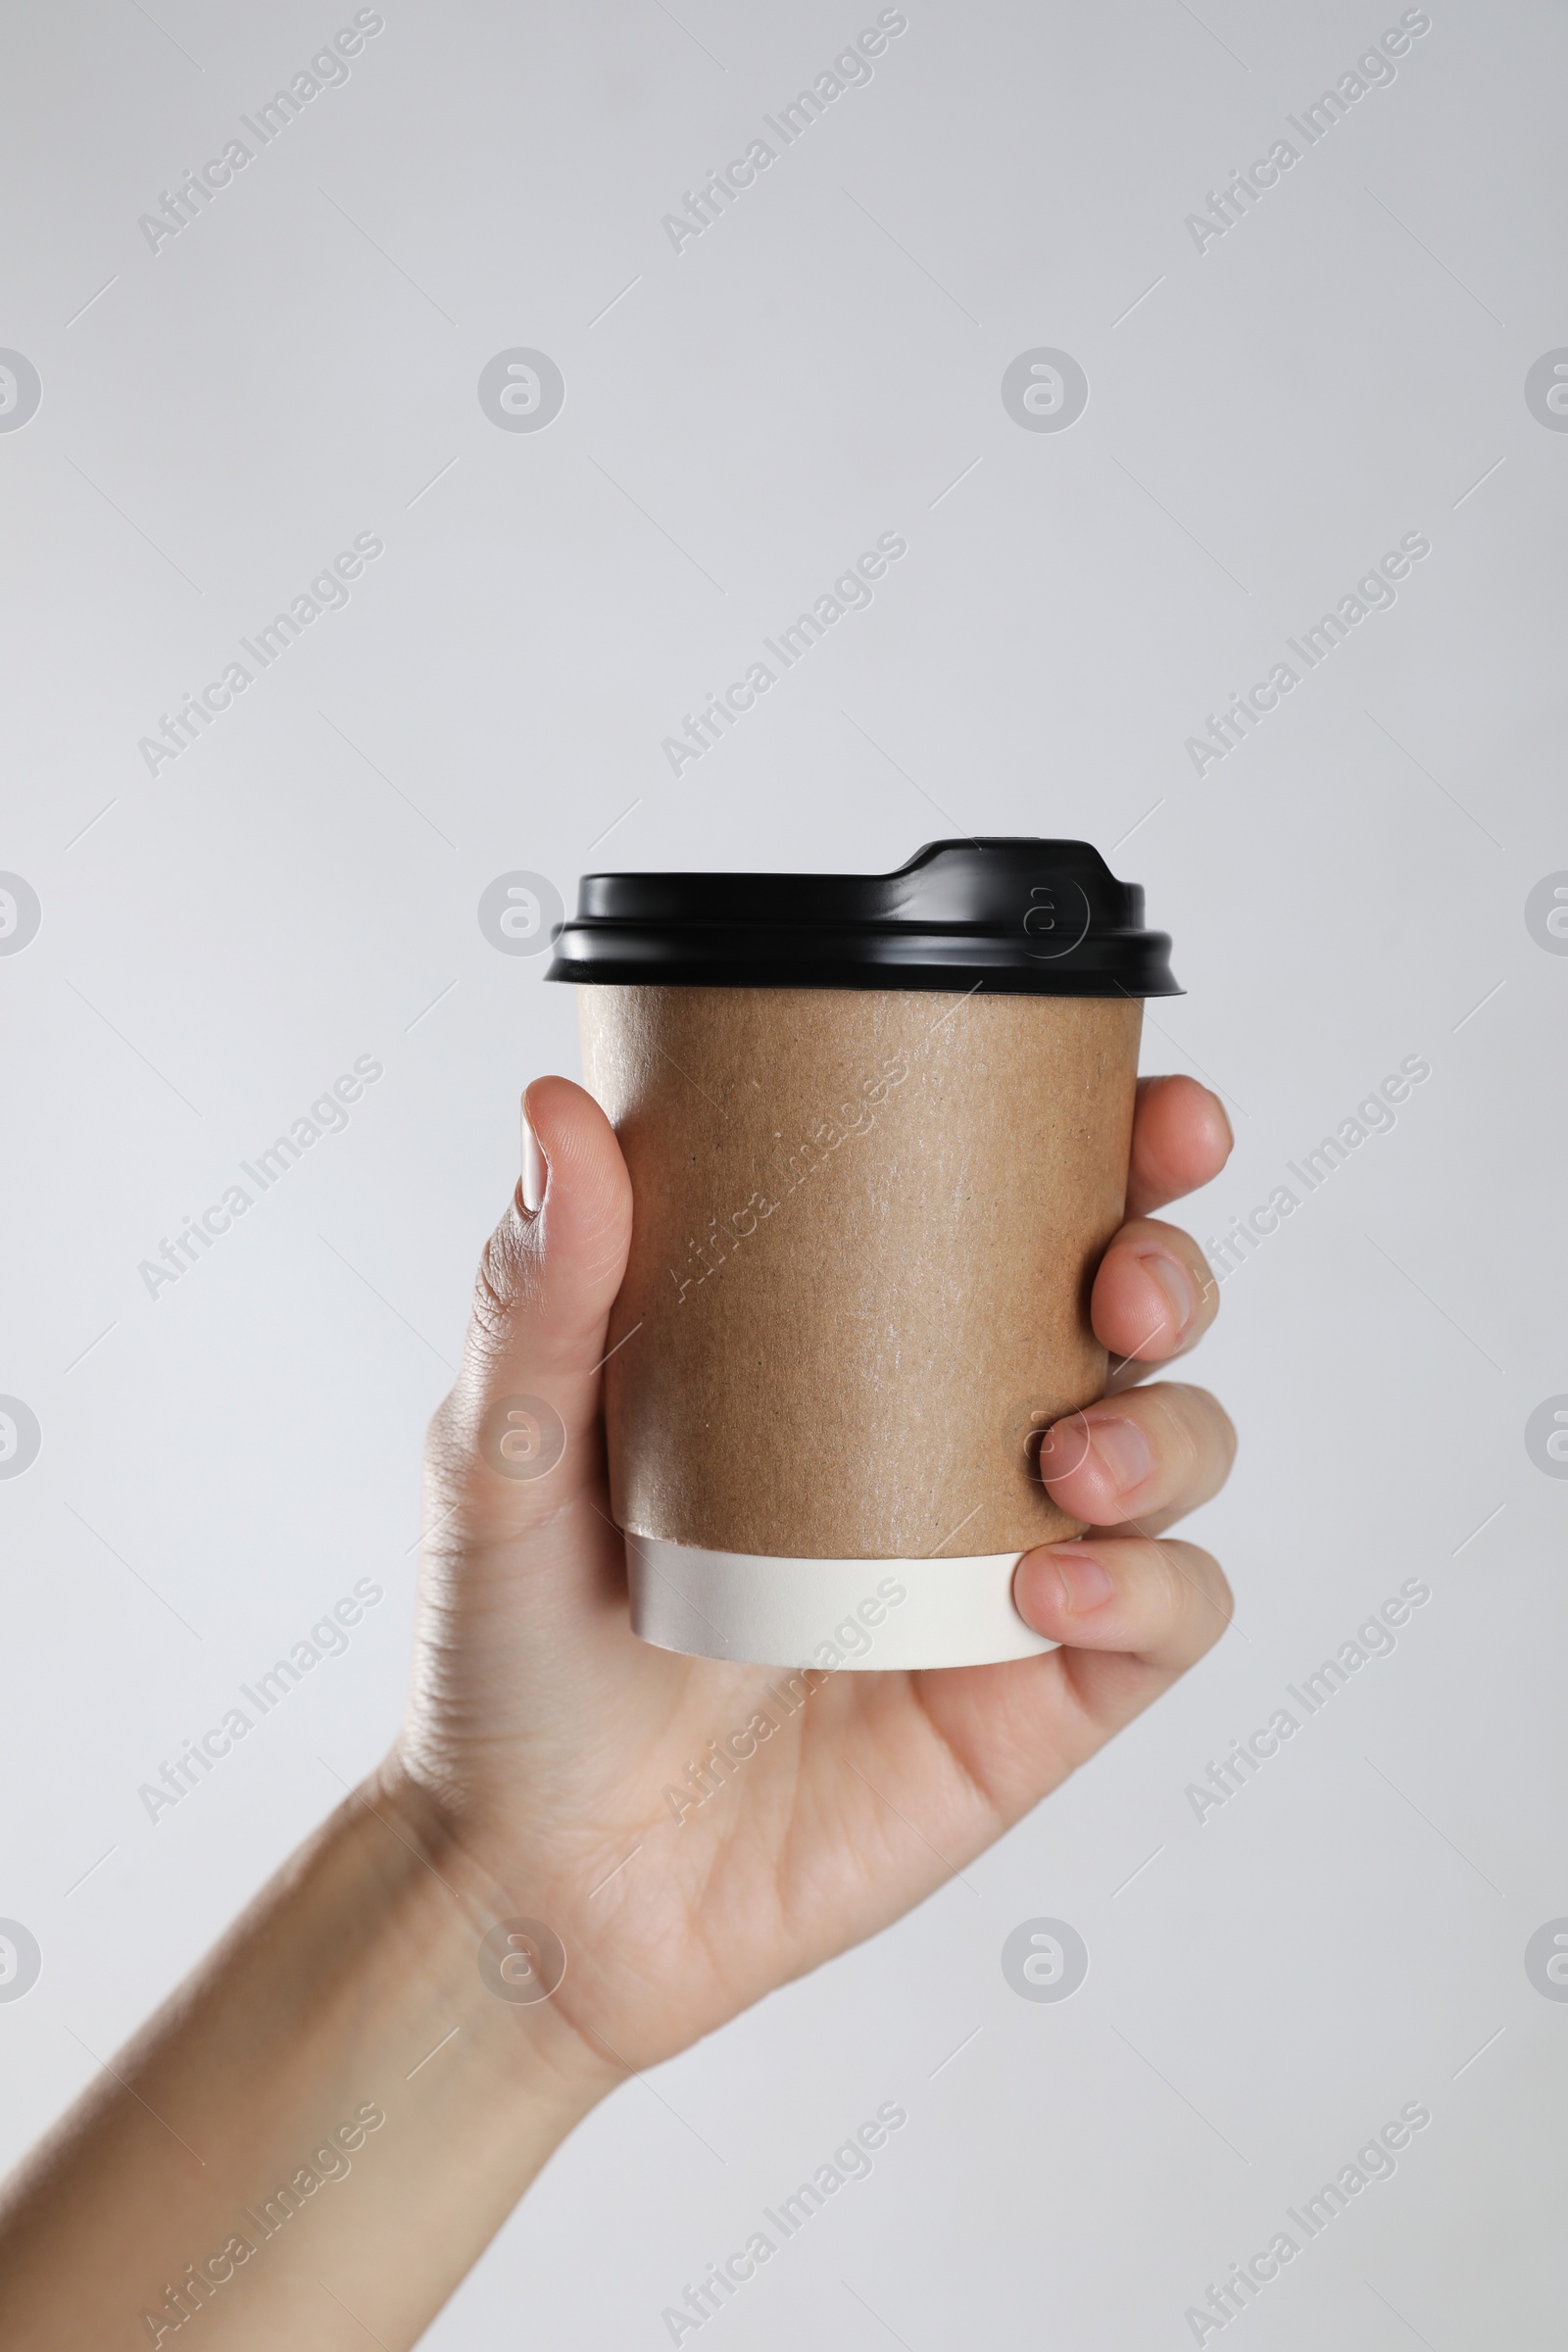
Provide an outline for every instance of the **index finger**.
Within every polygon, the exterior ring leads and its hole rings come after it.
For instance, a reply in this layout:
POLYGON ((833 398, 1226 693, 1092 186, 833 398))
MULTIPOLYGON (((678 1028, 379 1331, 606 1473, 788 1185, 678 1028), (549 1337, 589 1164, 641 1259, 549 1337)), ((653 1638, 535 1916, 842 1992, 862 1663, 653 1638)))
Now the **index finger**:
POLYGON ((1126 1211, 1128 1217, 1142 1216, 1211 1181, 1225 1165, 1235 1141, 1228 1117, 1217 1096, 1190 1076, 1176 1074, 1140 1079, 1138 1086, 1132 1139, 1126 1211))

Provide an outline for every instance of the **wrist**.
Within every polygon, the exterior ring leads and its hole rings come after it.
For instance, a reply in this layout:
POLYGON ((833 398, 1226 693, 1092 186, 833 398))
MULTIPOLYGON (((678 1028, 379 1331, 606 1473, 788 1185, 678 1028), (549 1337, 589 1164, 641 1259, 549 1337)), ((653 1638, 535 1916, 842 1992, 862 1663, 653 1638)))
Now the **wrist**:
POLYGON ((486 1858, 487 1842, 475 1835, 463 1810, 427 1784, 395 1748, 356 1797, 368 1841, 374 1832, 381 1866, 406 1882, 405 1901, 414 1935, 412 1963, 442 2009, 430 2012, 432 2025, 449 2016, 457 2030, 452 2048, 502 2102, 521 2102, 532 2135, 542 2125, 559 2140, 620 2080, 623 2072, 573 2024, 569 2005, 556 1999, 573 1958, 528 1897, 500 1880, 486 1858))

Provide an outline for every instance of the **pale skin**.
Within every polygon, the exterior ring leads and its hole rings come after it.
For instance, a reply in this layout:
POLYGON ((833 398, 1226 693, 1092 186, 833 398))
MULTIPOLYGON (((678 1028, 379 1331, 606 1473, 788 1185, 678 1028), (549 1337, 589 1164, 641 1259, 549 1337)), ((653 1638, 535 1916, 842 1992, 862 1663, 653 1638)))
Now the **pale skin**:
POLYGON ((1230 1421, 1206 1392, 1177 1382, 1133 1385, 1202 1336, 1218 1294, 1195 1242, 1151 1213, 1216 1175, 1232 1145, 1219 1102, 1185 1077, 1141 1084, 1125 1223, 1100 1265, 1091 1299, 1095 1328, 1119 1364, 1104 1398, 1049 1434, 1041 1469, 1054 1497, 1090 1532, 1023 1558, 1013 1588, 1021 1614, 1060 1648, 1006 1665, 919 1673, 830 1675, 710 1800, 676 1818, 663 1792, 716 1738, 746 1726, 781 1674, 673 1655, 638 1642, 627 1627, 623 1543, 607 1514, 598 1368, 630 1237, 631 1191, 612 1130, 580 1087, 548 1077, 524 1097, 523 1181, 483 1255, 462 1373, 430 1428, 417 1643, 408 1717, 391 1754, 257 1897, 207 1960, 102 2073, 0 2194, 0 2341, 37 2352, 154 2343, 399 2351, 416 2340, 559 2143, 607 2091, 710 2034, 767 1991, 887 1926, 996 1839, 1200 1658, 1225 1630, 1230 1591, 1208 1553, 1164 1532, 1224 1483, 1235 1447, 1230 1421), (546 1478, 501 1478, 475 1445, 487 1404, 519 1392, 549 1397, 567 1427, 565 1454, 546 1478), (513 2002, 481 1982, 477 1946, 496 1921, 546 1922, 565 1947, 566 1973, 549 1999, 513 2002))

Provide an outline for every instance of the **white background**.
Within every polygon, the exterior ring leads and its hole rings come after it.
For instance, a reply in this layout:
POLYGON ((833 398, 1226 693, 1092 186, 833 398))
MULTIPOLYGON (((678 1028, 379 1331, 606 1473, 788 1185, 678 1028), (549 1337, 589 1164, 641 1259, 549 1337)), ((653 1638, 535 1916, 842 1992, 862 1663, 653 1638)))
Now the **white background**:
POLYGON ((42 900, 39 936, 0 966, 6 1047, 1 1387, 38 1414, 42 1453, 0 1493, 0 1906, 42 1944, 42 1980, 0 2015, 0 2159, 22 2151, 392 1736, 406 1674, 420 1433, 459 1349, 473 1257, 514 1183, 519 1087, 577 1060, 571 996, 480 936, 475 904, 498 873, 628 866, 888 869, 927 839, 967 831, 1086 836, 1146 887, 1188 995, 1152 1008, 1144 1066, 1195 1070, 1227 1091, 1239 1146, 1191 1223, 1217 1236, 1408 1054, 1433 1075, 1231 1282, 1200 1365, 1243 1433, 1232 1486, 1192 1524, 1236 1584, 1238 1628, 1155 1712, 918 1913, 604 2106, 563 2151, 426 2340, 439 2346, 667 2343, 660 2312, 886 2099, 910 2121, 703 2336, 739 2346, 1180 2346, 1188 2309, 1409 2100, 1433 2123, 1236 2325, 1255 2348, 1544 2345, 1561 2324, 1568 2014, 1526 1980, 1526 1938, 1567 1908, 1562 1558, 1567 1491, 1525 1452, 1528 1413, 1567 1387, 1560 1066, 1568 965, 1526 930, 1527 893, 1568 863, 1559 698, 1567 442, 1526 409, 1526 368, 1564 342, 1560 9, 1439 2, 1428 34, 1234 229, 1200 253, 1184 220, 1399 18, 1396 7, 1142 0, 1105 10, 911 0, 906 33, 713 225, 677 255, 660 221, 875 16, 641 0, 574 12, 388 0, 383 32, 200 217, 154 254, 137 222, 353 14, 89 3, 9 15, 0 165, 9 233, 0 337, 40 370, 43 406, 0 446, 8 692, 0 857, 42 900), (136 1789, 364 1575, 387 1599, 193 1795, 150 1824, 136 1789), (910 552, 722 744, 673 778, 660 743, 885 530, 910 552), (386 1067, 353 1114, 175 1286, 150 1299, 136 1267, 362 1054, 386 1067), (1411 1576, 1433 1599, 1240 1796, 1199 1824, 1185 1788, 1411 1576), (1184 742, 1409 531, 1433 552, 1241 748, 1198 776, 1184 742), (197 743, 150 777, 137 742, 362 531, 386 553, 197 743), (998 1965, 1006 1933, 1037 1914, 1066 1917, 1090 1945, 1089 1981, 1061 2006, 1019 2001, 998 1965), (999 398, 1005 364, 1035 345, 1073 353, 1092 394, 1070 431, 1021 431, 999 398), (484 362, 514 345, 550 353, 568 390, 548 430, 500 432, 475 398, 484 362))

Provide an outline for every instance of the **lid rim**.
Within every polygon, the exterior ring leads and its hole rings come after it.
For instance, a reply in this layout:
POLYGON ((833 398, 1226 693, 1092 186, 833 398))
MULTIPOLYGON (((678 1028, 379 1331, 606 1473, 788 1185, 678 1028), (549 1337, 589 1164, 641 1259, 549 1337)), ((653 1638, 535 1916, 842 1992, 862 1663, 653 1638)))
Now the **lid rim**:
POLYGON ((1184 996, 1187 992, 1169 976, 1131 983, 1095 972, 1063 972, 1046 980, 1017 967, 996 967, 976 971, 962 966, 849 967, 804 973, 798 968, 758 967, 742 973, 727 970, 678 972, 635 964, 616 969, 585 968, 564 960, 549 969, 546 978, 578 986, 678 987, 738 989, 849 990, 862 992, 1017 995, 1139 1002, 1184 996))
POLYGON ((580 878, 578 911, 559 926, 547 979, 580 985, 812 987, 1144 998, 1183 994, 1169 968, 1170 936, 1143 927, 1143 889, 1117 879, 1091 843, 1029 837, 993 837, 930 843, 891 875, 605 872, 580 878))

